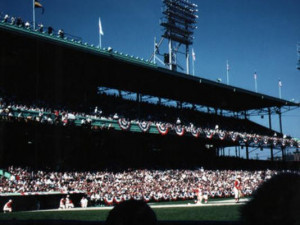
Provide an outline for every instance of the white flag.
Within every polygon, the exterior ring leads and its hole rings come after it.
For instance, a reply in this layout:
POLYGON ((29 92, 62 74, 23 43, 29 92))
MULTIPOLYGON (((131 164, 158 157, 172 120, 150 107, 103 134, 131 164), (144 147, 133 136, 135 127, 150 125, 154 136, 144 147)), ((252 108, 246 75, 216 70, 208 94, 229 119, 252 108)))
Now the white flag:
POLYGON ((100 35, 104 35, 102 28, 102 26, 101 21, 99 16, 99 31, 100 35))
POLYGON ((194 62, 196 59, 195 53, 193 47, 192 50, 192 56, 194 62))

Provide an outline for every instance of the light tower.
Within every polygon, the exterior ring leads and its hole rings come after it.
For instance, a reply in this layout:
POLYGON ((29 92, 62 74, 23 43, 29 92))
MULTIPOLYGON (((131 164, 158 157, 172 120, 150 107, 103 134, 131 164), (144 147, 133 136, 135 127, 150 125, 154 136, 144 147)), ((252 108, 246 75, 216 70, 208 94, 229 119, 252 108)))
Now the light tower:
POLYGON ((188 0, 163 0, 163 17, 160 24, 163 28, 164 32, 162 38, 168 39, 168 48, 169 50, 167 54, 165 54, 165 64, 166 62, 171 70, 177 70, 177 63, 176 61, 177 53, 181 45, 185 45, 186 69, 186 73, 189 74, 189 46, 193 44, 193 33, 196 28, 196 19, 199 17, 196 15, 197 11, 197 5, 192 3, 188 0))

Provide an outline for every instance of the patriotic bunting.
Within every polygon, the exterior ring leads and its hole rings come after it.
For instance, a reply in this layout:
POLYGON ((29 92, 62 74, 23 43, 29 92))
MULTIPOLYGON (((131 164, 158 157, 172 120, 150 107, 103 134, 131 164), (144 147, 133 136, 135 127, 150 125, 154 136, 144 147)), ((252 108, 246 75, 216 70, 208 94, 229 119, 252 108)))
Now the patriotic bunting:
POLYGON ((221 131, 217 134, 219 134, 219 138, 220 140, 224 140, 226 136, 226 133, 223 131, 221 131))
POLYGON ((266 146, 268 143, 268 138, 266 137, 264 137, 263 141, 266 146))
POLYGON ((167 124, 163 123, 157 123, 156 126, 158 130, 161 135, 166 135, 167 134, 169 129, 167 124))
POLYGON ((122 130, 128 130, 129 129, 131 124, 130 121, 126 121, 126 119, 124 118, 120 118, 118 121, 119 125, 122 130))
POLYGON ((105 196, 104 201, 107 205, 112 205, 114 201, 114 198, 110 197, 106 197, 105 196))
POLYGON ((273 146, 276 146, 277 144, 277 138, 274 138, 273 141, 273 146))
POLYGON ((140 129, 144 132, 148 132, 150 128, 151 123, 149 122, 144 121, 142 122, 138 122, 138 125, 140 129))
POLYGON ((258 137, 254 137, 253 140, 255 144, 257 144, 259 140, 258 137))
POLYGON ((116 198, 115 196, 113 201, 117 204, 121 203, 123 201, 122 197, 120 197, 116 196, 116 198))
POLYGON ((232 133, 231 136, 232 141, 235 142, 237 139, 238 135, 236 133, 232 133))
POLYGON ((208 130, 205 131, 206 137, 206 138, 211 139, 213 137, 214 133, 212 131, 208 130))
POLYGON ((175 127, 175 131, 177 135, 182 136, 184 135, 185 130, 183 126, 179 125, 178 125, 176 126, 175 127))
POLYGON ((191 133, 194 137, 198 138, 199 136, 199 130, 198 129, 193 127, 192 129, 191 127, 191 133))

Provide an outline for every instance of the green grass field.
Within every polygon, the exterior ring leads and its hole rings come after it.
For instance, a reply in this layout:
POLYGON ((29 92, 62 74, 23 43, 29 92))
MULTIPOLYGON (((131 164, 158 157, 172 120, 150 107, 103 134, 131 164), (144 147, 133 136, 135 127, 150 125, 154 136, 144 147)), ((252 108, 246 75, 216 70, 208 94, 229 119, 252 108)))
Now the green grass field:
MULTIPOLYGON (((187 207, 165 208, 153 208, 157 216, 158 220, 162 221, 167 220, 171 221, 172 220, 181 221, 185 220, 196 221, 202 220, 211 221, 235 221, 239 220, 239 211, 240 205, 233 205, 229 206, 217 206, 195 207, 187 207)), ((14 219, 21 220, 70 220, 93 221, 105 221, 110 210, 109 209, 105 210, 88 210, 66 211, 46 211, 26 212, 0 213, 0 220, 10 220, 14 219)))

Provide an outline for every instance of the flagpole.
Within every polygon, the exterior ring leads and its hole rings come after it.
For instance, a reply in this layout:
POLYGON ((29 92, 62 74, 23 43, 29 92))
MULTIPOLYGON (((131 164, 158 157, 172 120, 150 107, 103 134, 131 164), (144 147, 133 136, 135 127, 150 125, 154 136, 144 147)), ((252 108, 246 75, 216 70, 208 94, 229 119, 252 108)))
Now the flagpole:
POLYGON ((194 67, 194 60, 195 62, 194 58, 192 61, 193 71, 193 76, 195 76, 195 67, 194 69, 195 65, 194 67))
POLYGON ((32 3, 33 9, 33 30, 35 30, 35 0, 32 0, 33 4, 32 3))
POLYGON ((228 59, 227 61, 227 66, 226 64, 227 74, 227 85, 229 85, 229 68, 228 59))
POLYGON ((281 100, 281 87, 279 85, 279 97, 281 100))
POLYGON ((255 92, 257 93, 258 92, 257 83, 257 79, 255 79, 255 92))
POLYGON ((257 93, 258 92, 257 83, 257 75, 255 71, 254 75, 255 85, 255 92, 257 93))
POLYGON ((195 76, 195 62, 196 58, 194 49, 192 47, 192 67, 193 71, 192 72, 193 76, 195 76))
POLYGON ((281 93, 281 88, 282 84, 280 79, 278 84, 279 88, 279 98, 281 99, 282 98, 281 93))
POLYGON ((102 47, 102 43, 101 36, 102 36, 99 31, 99 49, 103 48, 102 47))
POLYGON ((155 65, 156 62, 156 37, 154 37, 154 54, 153 61, 155 65))

